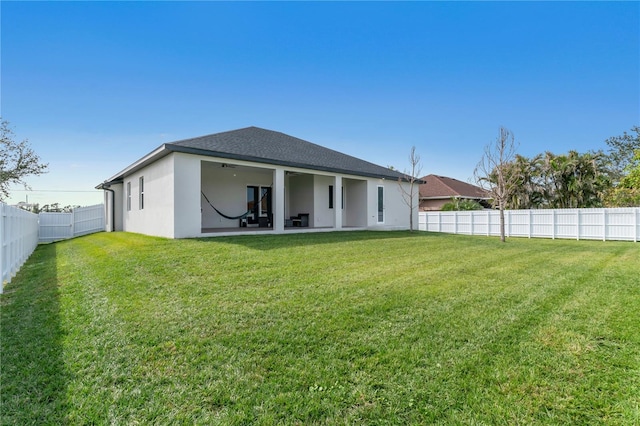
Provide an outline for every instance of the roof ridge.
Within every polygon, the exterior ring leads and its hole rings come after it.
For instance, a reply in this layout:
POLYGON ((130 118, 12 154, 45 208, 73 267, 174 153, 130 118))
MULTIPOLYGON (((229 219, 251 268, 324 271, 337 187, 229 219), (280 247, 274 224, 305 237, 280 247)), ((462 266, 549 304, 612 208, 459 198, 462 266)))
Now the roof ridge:
POLYGON ((194 148, 207 156, 206 152, 215 153, 223 158, 245 159, 249 161, 266 162, 271 162, 292 167, 313 168, 320 167, 319 170, 374 177, 398 179, 405 179, 404 174, 372 162, 280 131, 268 129, 256 126, 249 126, 238 129, 230 130, 164 143, 168 149, 194 152, 194 148), (243 146, 247 149, 237 148, 243 146))
POLYGON ((218 135, 222 135, 235 132, 242 130, 252 129, 269 130, 267 129, 263 129, 256 126, 248 126, 241 128, 237 129, 218 132, 191 137, 177 140, 168 142, 164 144, 175 145, 183 142, 195 140, 202 138, 214 136, 218 135))

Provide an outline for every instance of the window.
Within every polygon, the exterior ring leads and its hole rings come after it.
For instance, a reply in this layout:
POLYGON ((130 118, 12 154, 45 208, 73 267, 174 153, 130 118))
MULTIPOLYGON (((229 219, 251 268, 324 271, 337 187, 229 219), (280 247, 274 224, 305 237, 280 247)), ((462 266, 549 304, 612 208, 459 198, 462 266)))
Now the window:
POLYGON ((127 202, 127 211, 130 211, 131 209, 131 182, 127 182, 126 190, 127 202))
POLYGON ((144 177, 140 177, 139 180, 139 208, 140 210, 144 209, 144 177))
POLYGON ((384 187, 378 185, 377 190, 377 211, 378 213, 377 218, 377 222, 380 223, 384 223, 384 187))
POLYGON ((329 209, 333 209, 334 207, 334 194, 333 185, 329 185, 329 209))

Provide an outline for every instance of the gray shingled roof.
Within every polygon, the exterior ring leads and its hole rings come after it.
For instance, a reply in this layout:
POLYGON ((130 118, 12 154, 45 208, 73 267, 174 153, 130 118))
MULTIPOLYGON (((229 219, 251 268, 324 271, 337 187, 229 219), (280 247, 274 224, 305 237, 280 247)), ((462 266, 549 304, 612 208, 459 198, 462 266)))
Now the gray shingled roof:
POLYGON ((169 150, 223 158, 241 160, 285 166, 379 178, 388 178, 396 180, 405 176, 401 173, 321 146, 283 133, 255 127, 249 127, 241 129, 213 134, 169 143, 165 145, 169 150))

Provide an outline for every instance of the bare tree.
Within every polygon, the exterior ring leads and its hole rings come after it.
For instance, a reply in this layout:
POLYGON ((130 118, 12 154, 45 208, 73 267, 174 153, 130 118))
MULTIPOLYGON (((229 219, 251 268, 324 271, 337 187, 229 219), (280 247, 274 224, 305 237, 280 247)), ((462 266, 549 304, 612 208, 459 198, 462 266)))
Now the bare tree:
POLYGON ((416 152, 415 146, 412 146, 409 157, 410 171, 404 170, 404 177, 398 179, 399 190, 401 191, 403 201, 409 208, 409 216, 410 230, 412 233, 414 229, 413 214, 419 203, 414 202, 415 195, 419 192, 419 180, 416 176, 421 174, 422 168, 420 156, 416 152), (409 189, 405 189, 404 182, 409 182, 409 189))
POLYGON ((13 184, 23 185, 26 189, 28 186, 24 180, 26 176, 46 173, 48 165, 40 162, 40 159, 28 145, 27 139, 18 143, 14 141, 14 133, 9 127, 9 123, 0 118, 0 202, 9 196, 9 186, 13 184))
POLYGON ((516 145, 513 133, 505 127, 500 127, 498 137, 493 143, 489 143, 484 149, 482 158, 474 170, 474 175, 477 185, 487 191, 492 198, 494 207, 498 206, 500 213, 500 233, 501 241, 505 243, 505 228, 504 211, 508 201, 516 187, 518 180, 518 173, 513 173, 510 169, 510 164, 516 159, 516 145))

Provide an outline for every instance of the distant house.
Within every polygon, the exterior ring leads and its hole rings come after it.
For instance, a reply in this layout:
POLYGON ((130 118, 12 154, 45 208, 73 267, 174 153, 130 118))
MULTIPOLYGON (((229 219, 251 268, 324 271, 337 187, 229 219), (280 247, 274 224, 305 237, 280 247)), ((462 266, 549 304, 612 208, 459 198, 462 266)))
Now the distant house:
MULTIPOLYGON (((273 233, 357 229, 409 229, 409 207, 403 202, 399 184, 409 186, 401 173, 282 133, 255 127, 241 129, 164 144, 97 186, 105 191, 106 221, 107 231, 126 231, 172 238, 182 238, 245 233, 273 233)), ((415 211, 414 224, 418 220, 415 211)))
POLYGON ((440 210, 443 205, 455 198, 475 200, 486 206, 489 199, 490 199, 486 191, 477 186, 457 180, 457 179, 430 174, 421 178, 424 183, 419 186, 420 211, 427 211, 440 210))

